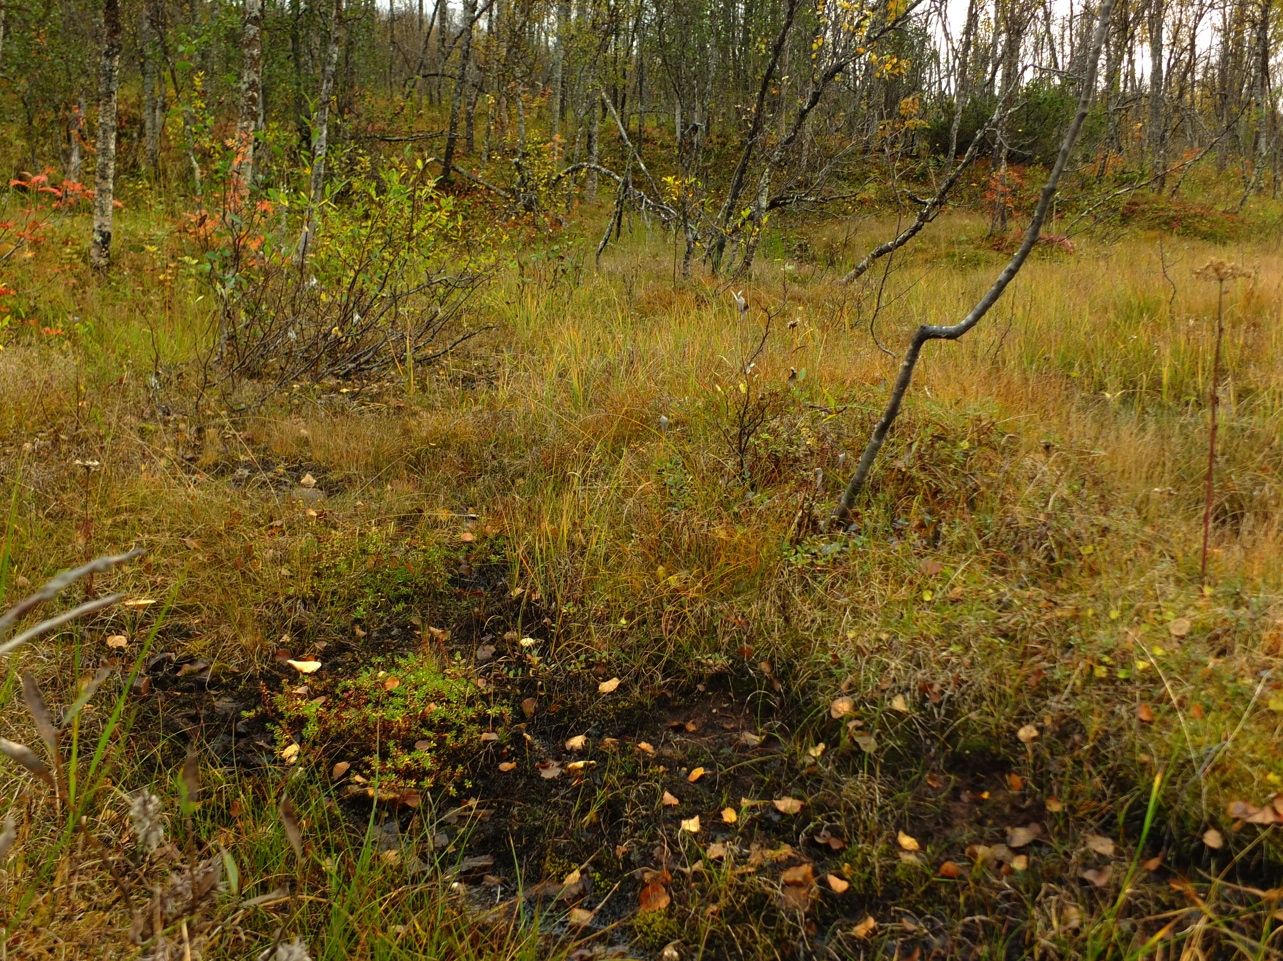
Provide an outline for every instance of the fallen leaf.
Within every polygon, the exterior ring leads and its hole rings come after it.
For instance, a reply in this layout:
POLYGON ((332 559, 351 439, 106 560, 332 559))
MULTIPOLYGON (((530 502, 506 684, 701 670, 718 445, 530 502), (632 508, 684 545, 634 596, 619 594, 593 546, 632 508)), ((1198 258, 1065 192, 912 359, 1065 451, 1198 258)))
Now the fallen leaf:
POLYGON ((493 743, 499 741, 499 736, 498 732, 488 731, 490 732, 483 732, 480 736, 480 741, 483 743, 493 743))
POLYGON ((533 697, 527 697, 521 701, 521 707, 524 715, 528 718, 532 717, 535 713, 537 706, 537 700, 533 697))
POLYGON ((666 886, 656 880, 645 885, 640 892, 639 901, 639 911, 643 913, 658 911, 665 909, 671 902, 671 896, 666 886))
POLYGON ((337 781, 351 768, 350 762, 344 761, 340 761, 333 765, 331 772, 331 779, 337 781))
POLYGON ((900 713, 906 714, 910 712, 910 708, 906 697, 902 694, 898 694, 893 697, 890 705, 892 709, 900 713))
POLYGON ((399 677, 393 675, 386 678, 383 684, 384 690, 390 692, 397 689, 401 683, 399 677))
POLYGON ((304 488, 311 489, 316 487, 317 482, 313 475, 307 472, 299 481, 299 486, 304 488))
POLYGON ((577 775, 596 766, 597 762, 593 760, 578 760, 568 763, 565 767, 565 771, 577 775))
POLYGON ((793 815, 798 813, 802 810, 803 804, 801 800, 790 797, 775 798, 772 803, 776 810, 783 814, 793 815))
POLYGON ((1078 874, 1080 878, 1087 881, 1096 887, 1101 888, 1105 887, 1109 882, 1112 875, 1112 867, 1108 865, 1099 869, 1085 869, 1078 874))
POLYGON ((621 682, 619 677, 614 677, 598 684, 598 692, 602 694, 607 694, 611 693, 617 689, 621 682))
POLYGON ((877 742, 874 736, 865 734, 854 736, 855 743, 866 753, 875 753, 877 746, 877 742))
POLYGON ((735 808, 727 807, 721 810, 721 818, 724 823, 729 824, 735 824, 739 818, 735 808))
POLYGON ((781 880, 784 884, 801 885, 811 885, 814 881, 814 875, 813 866, 807 862, 784 870, 781 874, 781 880))
POLYGON ((831 702, 830 709, 830 714, 833 719, 838 719, 853 714, 855 710, 855 704, 854 699, 848 696, 843 696, 837 698, 831 702))
POLYGON ((1142 862, 1142 866, 1147 872, 1151 872, 1157 871, 1163 862, 1163 856, 1161 853, 1153 857, 1142 862))
POLYGON ((1105 836, 1094 834, 1088 834, 1084 839, 1086 847, 1090 850, 1107 857, 1113 857, 1115 853, 1115 844, 1113 840, 1105 836))
POLYGON ((548 760, 537 762, 536 767, 543 779, 554 779, 558 777, 562 774, 562 769, 561 765, 554 761, 548 760))
POLYGON ((1017 736, 1020 741, 1027 745, 1040 736, 1039 731, 1037 727, 1031 724, 1026 724, 1017 731, 1017 736))
POLYGON ((290 659, 285 662, 297 671, 303 674, 310 674, 315 672, 322 667, 322 662, 313 660, 296 660, 290 659))
POLYGON ((834 893, 841 894, 846 892, 850 887, 850 882, 834 874, 826 874, 826 880, 829 886, 834 893))
POLYGON ((916 852, 920 850, 920 844, 914 837, 900 830, 897 835, 897 841, 901 849, 908 852, 916 852))
POLYGON ((705 768, 701 767, 697 767, 691 770, 687 778, 688 782, 695 783, 706 773, 705 768))
POLYGON ((1028 856, 1024 854, 1014 855, 1010 860, 1009 864, 1012 870, 1018 872, 1023 872, 1028 868, 1029 860, 1028 856))
POLYGON ((475 535, 468 531, 462 531, 458 536, 458 540, 462 543, 471 543, 475 541, 475 535))
POLYGON ((1271 804, 1261 807, 1242 801, 1231 801, 1227 807, 1227 812, 1230 817, 1247 823, 1265 825, 1273 824, 1279 819, 1271 804))
POLYGON ((700 817, 697 815, 689 819, 685 819, 680 822, 680 826, 682 830, 691 833, 697 833, 701 830, 700 817))
POLYGON ((302 747, 297 742, 290 742, 281 752, 281 757, 288 764, 292 764, 296 762, 302 747))
POLYGON ((956 879, 961 877, 964 873, 963 868, 955 862, 951 860, 942 861, 937 873, 942 877, 949 879, 956 879))
POLYGON ((1154 720, 1154 715, 1152 710, 1147 703, 1141 702, 1138 706, 1136 711, 1137 719, 1143 723, 1152 723, 1154 720))
POLYGON ((1035 823, 1023 826, 1013 826, 1007 828, 1007 845, 1014 849, 1026 846, 1041 837, 1043 833, 1042 825, 1035 823))
POLYGON ((126 647, 128 643, 127 636, 120 634, 111 635, 106 638, 106 645, 112 649, 122 649, 126 647))
POLYGON ((1063 811, 1063 804, 1059 799, 1053 796, 1046 799, 1044 803, 1045 809, 1050 813, 1058 813, 1063 811))
POLYGON ((665 806, 676 806, 680 804, 680 800, 676 796, 665 790, 662 799, 662 804, 665 806))
POLYGON ((1024 780, 1022 776, 1014 772, 1009 772, 1005 777, 1006 782, 1009 789, 1014 792, 1022 791, 1024 787, 1024 780))
POLYGON ((1192 628, 1192 623, 1190 619, 1186 617, 1182 617, 1172 620, 1168 625, 1169 634, 1173 637, 1179 638, 1187 636, 1190 632, 1192 628))
POLYGON ((498 764, 498 769, 500 772, 507 773, 516 769, 518 763, 511 761, 506 761, 498 764))
POLYGON ((807 749, 807 754, 814 759, 818 759, 823 755, 827 748, 827 746, 823 741, 807 749))
POLYGON ((646 754, 651 755, 655 754, 655 749, 653 745, 648 742, 642 741, 636 744, 638 750, 646 754))
POLYGON ((575 907, 568 912, 568 919, 571 924, 581 927, 587 925, 591 921, 593 916, 592 912, 586 909, 575 907))
POLYGON ((853 927, 851 932, 854 937, 861 940, 867 939, 877 927, 877 922, 873 916, 869 915, 864 919, 853 927))
POLYGON ((577 735, 566 740, 564 744, 566 750, 578 752, 583 750, 587 744, 587 735, 577 735))

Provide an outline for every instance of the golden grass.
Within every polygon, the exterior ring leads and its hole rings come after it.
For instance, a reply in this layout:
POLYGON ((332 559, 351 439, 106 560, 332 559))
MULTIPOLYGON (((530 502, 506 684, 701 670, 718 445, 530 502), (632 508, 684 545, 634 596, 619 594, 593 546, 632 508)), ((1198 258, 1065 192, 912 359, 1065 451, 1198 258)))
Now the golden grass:
MULTIPOLYGON (((851 692, 888 745, 905 744, 904 772, 862 769, 852 833, 883 831, 926 768, 973 747, 1059 797, 1078 824, 1131 823, 1158 768, 1177 778, 1163 799, 1171 843, 1196 859, 1198 832, 1232 799, 1260 800, 1283 787, 1283 715, 1253 693, 1261 676, 1280 667, 1283 476, 1283 257, 1266 238, 1213 247, 1151 236, 1075 240, 1076 251, 1041 250, 985 323, 962 343, 931 346, 861 511, 859 537, 844 543, 811 535, 804 518, 832 502, 880 408, 912 325, 958 320, 1001 265, 975 215, 947 214, 895 261, 882 289, 876 346, 869 332, 881 271, 848 288, 836 282, 842 270, 786 257, 764 258, 744 291, 753 309, 740 319, 725 282, 704 276, 674 284, 664 238, 639 232, 573 281, 538 285, 505 271, 475 306, 497 330, 421 379, 413 396, 400 385, 358 392, 300 388, 239 419, 197 402, 183 369, 205 315, 190 278, 148 283, 174 267, 182 242, 125 213, 121 230, 161 244, 154 256, 135 249, 105 283, 59 259, 55 285, 42 251, 17 276, 29 313, 58 326, 74 315, 94 317, 90 329, 51 339, 23 329, 0 354, 0 457, 21 509, 7 532, 16 572, 31 582, 96 550, 146 544, 150 566, 118 574, 121 587, 154 595, 180 585, 167 624, 183 649, 235 671, 266 660, 285 635, 307 642, 350 636, 370 546, 407 544, 444 557, 472 530, 508 568, 510 583, 538 595, 555 622, 551 655, 567 664, 605 664, 640 687, 679 688, 726 669, 759 685, 763 721, 794 727, 799 755, 838 690, 851 692), (1231 287, 1213 591, 1196 585, 1213 289, 1193 272, 1213 256, 1232 256, 1254 272, 1231 287), (766 418, 752 441, 747 485, 728 439, 744 390, 761 399, 766 418), (908 720, 887 707, 892 692, 948 691, 943 708, 916 699, 908 720), (773 329, 751 375, 742 371, 769 310, 773 329), (1027 753, 1013 732, 1031 720, 1047 732, 1027 753), (305 472, 316 476, 323 501, 291 496, 305 472), (1217 750, 1218 764, 1198 773, 1189 757, 1217 750), (147 386, 157 343, 164 383, 147 386), (91 474, 71 463, 77 456, 102 462, 91 474)), ((882 216, 856 225, 787 225, 849 261, 892 229, 882 216)), ((902 870, 871 833, 866 854, 883 871, 902 870)), ((944 852, 968 827, 941 827, 944 852)), ((10 703, 3 729, 26 734, 10 703)))

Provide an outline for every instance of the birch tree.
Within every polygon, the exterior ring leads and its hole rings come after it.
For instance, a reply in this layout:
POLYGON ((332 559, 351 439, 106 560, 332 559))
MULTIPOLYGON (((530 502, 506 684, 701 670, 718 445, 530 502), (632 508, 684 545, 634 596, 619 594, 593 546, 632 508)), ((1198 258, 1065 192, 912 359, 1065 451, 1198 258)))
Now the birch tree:
POLYGON ((448 184, 452 181, 454 159, 458 140, 460 119, 471 61, 472 45, 472 38, 477 7, 476 0, 463 0, 460 48, 460 54, 450 108, 447 136, 442 159, 442 182, 448 184))
POLYGON ((110 266, 113 225, 117 135, 117 115, 121 42, 121 14, 119 0, 104 0, 101 54, 99 69, 99 115, 98 120, 94 207, 90 253, 91 266, 104 271, 110 266))
POLYGON ((1060 182, 1094 98, 1100 55, 1110 23, 1110 15, 1114 0, 1103 0, 1091 40, 1084 47, 1078 69, 1079 93, 1077 110, 1065 133, 1055 162, 1044 185, 1021 245, 990 287, 968 314, 955 325, 922 325, 917 328, 905 353, 888 402, 866 444, 856 468, 829 520, 829 526, 843 529, 850 523, 854 507, 866 484, 875 459, 898 415, 924 346, 932 340, 958 340, 979 324, 1020 271, 1040 236, 1060 182))
POLYGON ((325 58, 323 64, 321 86, 312 134, 312 163, 309 190, 308 206, 298 252, 298 260, 301 265, 305 261, 316 231, 316 211, 323 200, 329 135, 329 120, 340 51, 344 9, 342 0, 333 0, 325 58))
POLYGON ((255 164, 255 142, 261 110, 262 84, 262 40, 263 0, 244 0, 239 108, 234 148, 236 152, 232 172, 232 189, 234 197, 241 198, 252 188, 255 164))

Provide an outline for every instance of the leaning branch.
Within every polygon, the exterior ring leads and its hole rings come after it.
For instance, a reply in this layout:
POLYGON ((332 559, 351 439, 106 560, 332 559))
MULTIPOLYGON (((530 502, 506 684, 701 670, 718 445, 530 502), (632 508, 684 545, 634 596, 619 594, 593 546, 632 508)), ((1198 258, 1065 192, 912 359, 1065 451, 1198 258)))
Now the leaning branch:
POLYGON ((976 134, 964 155, 933 197, 922 206, 914 222, 892 239, 881 244, 868 253, 857 265, 842 278, 842 283, 850 284, 860 277, 880 258, 894 252, 904 246, 938 215, 961 176, 970 166, 978 154, 978 147, 988 131, 995 128, 1005 108, 1001 103, 986 126, 976 134))
POLYGON ((854 505, 865 485, 873 463, 899 412, 923 347, 931 340, 958 340, 975 327, 993 306, 1023 266, 1038 240, 1054 199, 1060 180, 1089 111, 1095 91, 1098 62, 1108 28, 1113 0, 1103 0, 1090 45, 1084 52, 1085 61, 1081 70, 1082 82, 1077 111, 1065 134, 1054 165, 1043 188, 1022 244, 988 290, 963 320, 954 325, 920 325, 907 349, 886 407, 867 443, 854 473, 828 522, 829 527, 845 528, 850 522, 854 505))

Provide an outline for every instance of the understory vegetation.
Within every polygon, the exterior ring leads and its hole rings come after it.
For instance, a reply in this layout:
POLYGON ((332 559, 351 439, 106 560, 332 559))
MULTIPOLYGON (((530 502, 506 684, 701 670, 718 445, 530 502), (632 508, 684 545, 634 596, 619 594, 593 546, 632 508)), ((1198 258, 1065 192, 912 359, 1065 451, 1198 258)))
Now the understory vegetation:
POLYGON ((1076 4, 701 0, 191 0, 0 0, 0 538, 0 959, 593 961, 1283 959, 1283 179, 1274 5, 1253 0, 1113 0, 1076 4))
POLYGON ((147 555, 94 578, 125 602, 12 655, 3 691, 5 737, 37 742, 18 677, 30 671, 56 716, 103 667, 102 685, 61 734, 57 789, 4 768, 14 839, 1 880, 9 953, 24 957, 189 951, 235 958, 300 939, 321 957, 745 956, 1146 956, 1158 950, 1266 958, 1276 952, 1278 837, 1283 609, 1279 606, 1280 254, 1266 219, 1220 243, 1122 223, 1118 234, 1039 249, 987 331, 931 353, 850 533, 823 533, 813 521, 868 427, 896 362, 877 349, 916 322, 956 317, 1001 261, 977 216, 949 213, 896 265, 870 337, 872 286, 839 285, 844 262, 888 230, 885 216, 791 220, 736 303, 724 281, 674 281, 666 236, 641 222, 594 266, 595 223, 587 213, 550 238, 518 225, 504 243, 508 265, 469 300, 469 323, 492 329, 419 375, 296 383, 235 409, 202 383, 208 270, 159 211, 125 212, 118 271, 96 279, 70 244, 83 220, 59 213, 13 266, 12 328, 0 353, 6 517, 0 576, 11 599, 93 555, 139 544, 147 555), (1252 271, 1227 290, 1226 394, 1208 583, 1197 570, 1215 286, 1195 270, 1227 253, 1252 271), (149 846, 138 798, 154 797, 160 833, 149 846))

